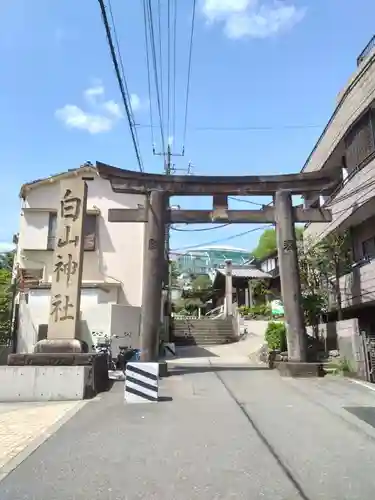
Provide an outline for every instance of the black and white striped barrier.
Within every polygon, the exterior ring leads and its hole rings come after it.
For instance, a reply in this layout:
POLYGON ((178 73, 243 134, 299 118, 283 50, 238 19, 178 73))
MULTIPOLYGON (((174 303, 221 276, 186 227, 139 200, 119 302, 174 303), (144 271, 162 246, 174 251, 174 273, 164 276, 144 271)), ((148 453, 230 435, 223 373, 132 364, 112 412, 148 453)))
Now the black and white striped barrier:
POLYGON ((176 357, 176 348, 175 343, 164 343, 163 347, 164 349, 164 354, 165 358, 171 358, 176 357))
POLYGON ((128 403, 137 403, 158 402, 159 374, 159 364, 151 362, 128 362, 126 366, 125 375, 125 401, 128 403))

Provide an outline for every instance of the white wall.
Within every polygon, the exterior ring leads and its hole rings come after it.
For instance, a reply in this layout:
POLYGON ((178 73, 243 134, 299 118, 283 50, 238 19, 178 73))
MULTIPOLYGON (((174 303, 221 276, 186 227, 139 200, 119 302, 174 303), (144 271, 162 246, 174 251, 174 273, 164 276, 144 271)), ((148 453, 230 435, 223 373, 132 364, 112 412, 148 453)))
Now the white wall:
MULTIPOLYGON (((116 304, 117 296, 117 290, 114 288, 107 293, 99 289, 81 289, 81 320, 78 338, 86 342, 89 347, 95 344, 98 337, 108 336, 114 338, 114 356, 118 350, 118 345, 124 345, 128 343, 134 347, 138 347, 140 317, 141 307, 133 307, 116 304)), ((30 290, 27 304, 23 298, 20 303, 20 307, 17 352, 32 353, 38 337, 39 324, 48 324, 48 317, 50 309, 50 290, 37 290, 30 290)))
MULTIPOLYGON (((94 177, 94 181, 88 181, 88 210, 99 209, 97 241, 96 250, 91 252, 86 251, 84 255, 83 274, 83 282, 106 282, 119 283, 121 292, 118 303, 127 305, 140 306, 142 294, 142 280, 144 237, 145 223, 108 223, 108 208, 136 208, 145 202, 143 195, 120 194, 113 193, 109 181, 103 179, 94 174, 88 175, 87 170, 83 174, 87 177, 94 177)), ((45 250, 47 246, 49 210, 55 210, 59 208, 60 191, 59 182, 51 181, 51 183, 33 187, 29 192, 24 204, 26 210, 21 214, 19 244, 20 266, 26 268, 45 268, 46 279, 50 282, 53 269, 53 252, 45 250)))

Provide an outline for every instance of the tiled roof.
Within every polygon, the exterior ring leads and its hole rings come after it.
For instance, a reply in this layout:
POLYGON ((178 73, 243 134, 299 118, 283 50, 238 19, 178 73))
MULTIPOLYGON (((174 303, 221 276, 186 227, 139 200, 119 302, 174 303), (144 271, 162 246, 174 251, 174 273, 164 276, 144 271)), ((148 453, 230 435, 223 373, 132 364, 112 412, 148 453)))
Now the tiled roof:
MULTIPOLYGON (((271 275, 262 271, 262 270, 256 268, 252 266, 242 266, 240 267, 233 267, 232 270, 232 275, 233 277, 254 279, 258 279, 271 278, 271 275)), ((226 270, 225 268, 221 269, 217 269, 217 271, 224 275, 226 274, 226 270)))

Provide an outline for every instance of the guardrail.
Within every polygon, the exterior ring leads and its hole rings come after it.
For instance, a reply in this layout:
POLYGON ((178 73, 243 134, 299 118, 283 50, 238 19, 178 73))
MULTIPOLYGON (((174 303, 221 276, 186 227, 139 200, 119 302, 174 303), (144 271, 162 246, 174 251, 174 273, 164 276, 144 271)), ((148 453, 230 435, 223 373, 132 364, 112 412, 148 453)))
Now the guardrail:
POLYGON ((375 47, 375 34, 371 39, 358 57, 357 60, 357 65, 358 67, 375 47))

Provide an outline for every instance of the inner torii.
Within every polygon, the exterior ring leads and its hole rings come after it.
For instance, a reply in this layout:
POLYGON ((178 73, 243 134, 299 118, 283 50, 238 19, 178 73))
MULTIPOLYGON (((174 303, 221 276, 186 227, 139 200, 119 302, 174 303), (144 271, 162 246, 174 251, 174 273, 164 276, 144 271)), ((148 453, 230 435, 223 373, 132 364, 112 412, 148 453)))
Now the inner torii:
POLYGON ((108 222, 119 223, 134 222, 147 223, 144 262, 142 304, 140 331, 140 349, 141 361, 156 361, 158 357, 158 341, 163 282, 166 272, 165 245, 165 224, 177 223, 275 223, 276 227, 281 286, 287 334, 288 360, 298 362, 305 362, 307 357, 307 340, 301 303, 301 291, 297 255, 296 236, 294 226, 295 222, 330 222, 332 218, 329 210, 320 208, 315 209, 292 206, 292 195, 302 195, 306 193, 317 192, 324 195, 329 193, 335 185, 335 179, 328 174, 318 172, 265 176, 178 176, 143 173, 125 170, 102 163, 97 161, 96 166, 100 176, 109 180, 114 192, 143 194, 147 196, 147 202, 145 208, 131 209, 108 209, 108 222), (169 210, 169 198, 173 196, 213 196, 213 210, 169 210), (259 210, 228 210, 228 196, 250 196, 248 195, 272 196, 274 201, 273 206, 265 206, 259 210))

